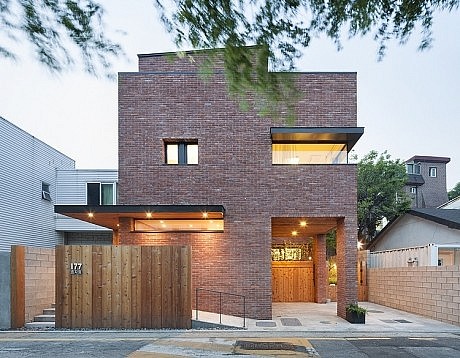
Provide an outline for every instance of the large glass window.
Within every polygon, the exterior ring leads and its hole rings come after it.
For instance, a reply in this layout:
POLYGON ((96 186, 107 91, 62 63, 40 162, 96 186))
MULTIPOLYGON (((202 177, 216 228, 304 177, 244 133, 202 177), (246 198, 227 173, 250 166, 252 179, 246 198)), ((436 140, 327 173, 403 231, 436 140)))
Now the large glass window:
POLYGON ((115 183, 87 183, 87 205, 112 205, 116 204, 116 199, 115 183))
POLYGON ((198 164, 198 142, 176 142, 174 143, 165 143, 165 150, 166 164, 173 165, 194 165, 198 164))
POLYGON ((340 143, 272 143, 272 164, 289 164, 293 165, 298 164, 347 164, 347 148, 346 144, 340 143))
POLYGON ((135 231, 146 232, 222 232, 224 229, 224 219, 197 219, 193 220, 175 219, 162 220, 152 219, 139 219, 135 221, 135 231))

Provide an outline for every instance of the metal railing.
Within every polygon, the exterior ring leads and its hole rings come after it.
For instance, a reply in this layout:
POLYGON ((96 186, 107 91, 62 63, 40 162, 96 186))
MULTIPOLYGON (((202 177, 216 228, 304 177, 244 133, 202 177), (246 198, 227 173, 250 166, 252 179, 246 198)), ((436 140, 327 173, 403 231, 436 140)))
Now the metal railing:
POLYGON ((213 294, 219 295, 219 324, 222 324, 222 299, 223 295, 230 296, 232 296, 242 298, 243 302, 243 328, 247 327, 246 326, 246 299, 244 295, 242 295, 213 290, 206 289, 202 288, 196 288, 196 293, 195 302, 196 304, 195 308, 196 312, 196 320, 198 320, 199 304, 199 291, 204 291, 213 294))

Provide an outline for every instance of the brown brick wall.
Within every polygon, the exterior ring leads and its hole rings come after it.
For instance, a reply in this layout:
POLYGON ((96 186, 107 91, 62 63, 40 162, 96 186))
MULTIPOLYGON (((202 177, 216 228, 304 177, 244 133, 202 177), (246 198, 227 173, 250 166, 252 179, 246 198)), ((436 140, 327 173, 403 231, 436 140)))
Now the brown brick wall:
MULTIPOLYGON (((125 221, 120 224, 120 244, 190 244, 192 248, 194 286, 232 292, 247 295, 249 315, 258 318, 271 318, 271 218, 287 216, 298 217, 344 217, 344 241, 351 240, 354 245, 345 245, 356 252, 356 166, 350 165, 272 166, 270 127, 285 125, 282 118, 275 120, 258 116, 255 111, 241 112, 237 103, 229 98, 223 76, 217 75, 205 83, 194 73, 120 73, 119 79, 119 204, 222 204, 226 209, 224 234, 136 234, 131 232, 131 224, 125 221), (198 139, 199 149, 199 164, 195 166, 165 166, 163 140, 172 138, 198 139)), ((296 126, 356 126, 356 73, 306 73, 298 75, 296 83, 302 96, 298 104, 296 126)), ((166 62, 161 57, 141 58, 140 68, 149 71, 162 69, 166 62)), ((168 67, 164 70, 194 70, 186 62, 177 67, 168 67)), ((356 282, 356 262, 353 262, 354 278, 356 282)))
POLYGON ((443 266, 441 267, 416 267, 394 268, 378 268, 368 269, 367 274, 369 289, 368 295, 369 301, 401 310, 417 314, 448 323, 456 325, 460 325, 460 266, 443 266))
POLYGON ((25 258, 24 262, 25 268, 25 322, 33 321, 34 316, 41 314, 44 308, 50 308, 51 304, 55 302, 55 250, 46 248, 25 247, 25 258))

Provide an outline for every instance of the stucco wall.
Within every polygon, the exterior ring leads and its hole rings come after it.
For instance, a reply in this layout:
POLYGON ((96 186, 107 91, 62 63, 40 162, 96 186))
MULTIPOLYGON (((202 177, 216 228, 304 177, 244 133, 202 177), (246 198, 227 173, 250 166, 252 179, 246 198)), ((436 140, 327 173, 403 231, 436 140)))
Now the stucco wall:
POLYGON ((448 323, 460 326, 460 266, 444 266, 442 267, 417 267, 395 268, 380 268, 368 269, 367 273, 368 291, 368 301, 408 312, 417 314, 448 323))
POLYGON ((434 243, 439 245, 446 244, 460 243, 460 230, 448 228, 449 227, 408 214, 407 214, 401 218, 397 225, 395 225, 386 233, 384 237, 380 237, 371 251, 380 251, 401 248, 406 248, 420 246, 424 246, 431 243, 434 243))

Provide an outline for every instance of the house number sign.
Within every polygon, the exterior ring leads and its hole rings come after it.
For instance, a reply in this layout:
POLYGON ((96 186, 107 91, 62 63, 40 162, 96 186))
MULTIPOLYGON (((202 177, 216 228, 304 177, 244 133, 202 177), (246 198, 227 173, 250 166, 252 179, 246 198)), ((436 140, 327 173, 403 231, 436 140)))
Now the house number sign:
POLYGON ((82 263, 70 263, 70 274, 73 275, 82 275, 82 263))

